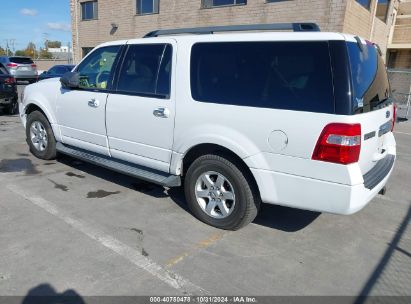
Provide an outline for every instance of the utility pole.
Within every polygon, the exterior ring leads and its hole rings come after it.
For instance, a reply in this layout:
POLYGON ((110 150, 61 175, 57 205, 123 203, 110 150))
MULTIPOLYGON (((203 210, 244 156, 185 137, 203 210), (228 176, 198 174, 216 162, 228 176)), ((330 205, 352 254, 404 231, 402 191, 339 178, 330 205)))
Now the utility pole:
POLYGON ((15 54, 15 45, 16 39, 12 38, 14 39, 10 39, 10 43, 12 47, 13 55, 15 54))
POLYGON ((6 44, 6 55, 9 56, 9 40, 8 39, 4 39, 4 40, 6 44))
POLYGON ((45 47, 46 52, 48 49, 48 41, 49 33, 45 33, 47 32, 43 33, 43 36, 45 47))

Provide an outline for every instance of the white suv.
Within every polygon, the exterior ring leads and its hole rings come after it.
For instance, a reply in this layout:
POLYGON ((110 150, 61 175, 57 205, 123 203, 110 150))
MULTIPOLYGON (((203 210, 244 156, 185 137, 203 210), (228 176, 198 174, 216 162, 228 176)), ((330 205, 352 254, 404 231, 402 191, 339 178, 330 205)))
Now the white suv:
POLYGON ((237 229, 251 222, 257 215, 261 202, 339 214, 350 214, 359 210, 383 189, 393 169, 396 153, 396 143, 392 132, 395 116, 386 70, 379 48, 375 44, 351 35, 320 32, 315 24, 273 24, 267 25, 166 30, 149 33, 145 38, 105 43, 97 47, 73 70, 60 79, 50 79, 26 87, 20 110, 32 154, 42 159, 52 159, 59 152, 148 181, 168 187, 184 185, 187 203, 195 216, 206 223, 222 229, 237 229), (262 30, 256 33, 231 33, 242 30, 262 30))

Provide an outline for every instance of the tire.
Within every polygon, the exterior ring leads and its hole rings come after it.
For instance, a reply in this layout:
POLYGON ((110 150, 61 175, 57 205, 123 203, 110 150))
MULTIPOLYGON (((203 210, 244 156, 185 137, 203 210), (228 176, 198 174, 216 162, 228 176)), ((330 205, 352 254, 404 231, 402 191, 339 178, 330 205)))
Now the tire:
POLYGON ((48 160, 55 159, 56 155, 56 141, 50 124, 44 114, 38 111, 34 111, 28 115, 26 126, 26 137, 32 154, 41 159, 48 160))
POLYGON ((187 172, 184 183, 184 189, 187 202, 190 209, 197 218, 205 223, 220 229, 231 230, 237 230, 245 226, 254 220, 258 213, 260 206, 260 197, 256 186, 249 173, 240 169, 242 165, 237 165, 235 161, 230 159, 230 157, 224 157, 217 155, 209 154, 197 158, 190 166, 187 172))
POLYGON ((18 103, 15 99, 10 106, 9 104, 9 106, 6 109, 6 113, 9 115, 13 115, 18 114, 18 103))

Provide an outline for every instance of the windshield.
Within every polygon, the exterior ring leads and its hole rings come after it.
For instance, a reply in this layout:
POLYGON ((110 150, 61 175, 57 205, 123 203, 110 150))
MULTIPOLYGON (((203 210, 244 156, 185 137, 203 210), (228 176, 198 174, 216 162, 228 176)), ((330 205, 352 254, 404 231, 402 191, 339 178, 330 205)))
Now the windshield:
POLYGON ((356 42, 348 42, 347 45, 350 62, 352 78, 352 100, 354 113, 362 113, 376 110, 386 105, 385 101, 390 97, 390 90, 388 78, 385 65, 375 45, 374 44, 367 42, 362 51, 356 42))

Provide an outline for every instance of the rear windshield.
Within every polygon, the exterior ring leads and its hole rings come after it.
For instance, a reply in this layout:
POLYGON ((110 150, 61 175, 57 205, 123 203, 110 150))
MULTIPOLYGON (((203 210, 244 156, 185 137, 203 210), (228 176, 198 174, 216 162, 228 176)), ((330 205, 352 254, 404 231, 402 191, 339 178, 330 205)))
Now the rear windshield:
POLYGON ((232 42, 198 43, 193 46, 191 57, 191 88, 192 96, 196 101, 212 103, 266 108, 296 110, 326 113, 334 113, 334 103, 333 88, 328 43, 320 41, 312 42, 232 42))
POLYGON ((12 62, 18 64, 32 64, 33 62, 31 58, 25 57, 10 57, 10 62, 12 62))
POLYGON ((386 102, 390 96, 390 90, 388 78, 384 62, 377 49, 373 44, 367 42, 362 51, 359 47, 357 43, 352 42, 348 42, 347 45, 351 69, 352 79, 352 100, 354 113, 360 113, 374 111, 386 105, 386 102))

